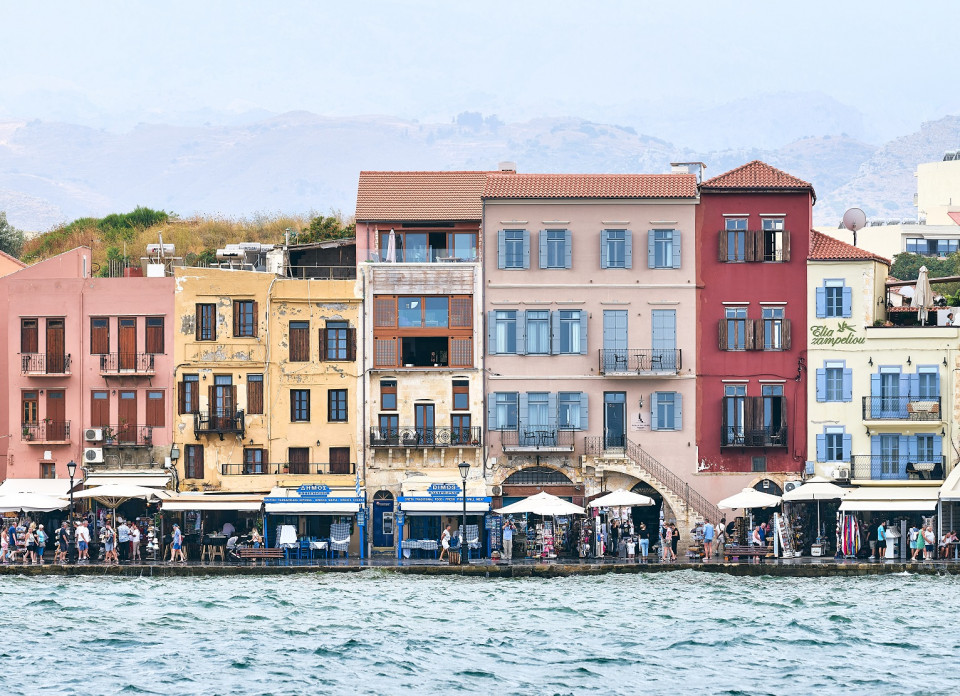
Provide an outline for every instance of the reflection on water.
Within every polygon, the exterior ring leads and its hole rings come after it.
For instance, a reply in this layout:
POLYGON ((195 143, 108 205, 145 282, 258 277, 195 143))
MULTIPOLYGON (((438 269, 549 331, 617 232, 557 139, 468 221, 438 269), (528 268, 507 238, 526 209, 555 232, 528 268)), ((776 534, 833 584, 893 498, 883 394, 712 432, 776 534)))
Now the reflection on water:
POLYGON ((370 570, 356 575, 322 574, 282 577, 131 579, 103 578, 3 578, 0 582, 4 639, 0 651, 0 693, 121 694, 258 694, 439 692, 544 694, 597 693, 858 693, 885 694, 954 692, 957 681, 942 654, 955 654, 960 630, 942 599, 956 597, 960 583, 952 577, 887 576, 825 579, 742 578, 688 571, 645 575, 499 580, 404 576, 370 570))

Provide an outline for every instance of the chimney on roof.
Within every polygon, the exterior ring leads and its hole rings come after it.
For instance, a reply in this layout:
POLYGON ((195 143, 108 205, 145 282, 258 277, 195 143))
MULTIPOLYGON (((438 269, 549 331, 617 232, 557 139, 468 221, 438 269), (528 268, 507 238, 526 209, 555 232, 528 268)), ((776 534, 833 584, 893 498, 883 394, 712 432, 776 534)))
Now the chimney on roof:
POLYGON ((700 184, 702 180, 702 173, 706 166, 704 162, 671 162, 671 173, 688 174, 696 174, 697 178, 697 183, 700 184))
POLYGON ((517 173, 517 166, 515 162, 509 161, 501 161, 498 165, 498 170, 502 173, 517 173))

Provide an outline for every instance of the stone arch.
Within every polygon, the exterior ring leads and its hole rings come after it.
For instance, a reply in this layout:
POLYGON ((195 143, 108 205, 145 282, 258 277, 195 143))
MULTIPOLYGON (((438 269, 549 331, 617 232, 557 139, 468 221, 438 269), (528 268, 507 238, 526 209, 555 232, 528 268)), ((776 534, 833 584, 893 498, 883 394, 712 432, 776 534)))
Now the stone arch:
POLYGON ((501 470, 499 479, 497 485, 513 485, 506 482, 513 476, 527 470, 541 469, 550 471, 565 478, 568 485, 574 483, 570 476, 564 472, 562 467, 545 462, 536 463, 528 462, 523 462, 501 470))
POLYGON ((753 479, 749 486, 755 490, 773 495, 783 496, 783 482, 779 477, 761 476, 753 479), (765 481, 770 483, 765 488, 763 484, 765 481))
MULTIPOLYGON (((676 503, 676 497, 673 492, 659 484, 659 482, 646 480, 642 476, 608 467, 604 474, 605 487, 608 491, 623 488, 627 490, 634 490, 640 488, 646 488, 656 493, 655 501, 659 497, 658 502, 663 504, 665 521, 675 520, 679 523, 686 518, 681 517, 681 511, 676 503)), ((635 492, 646 494, 643 490, 636 490, 635 492)))

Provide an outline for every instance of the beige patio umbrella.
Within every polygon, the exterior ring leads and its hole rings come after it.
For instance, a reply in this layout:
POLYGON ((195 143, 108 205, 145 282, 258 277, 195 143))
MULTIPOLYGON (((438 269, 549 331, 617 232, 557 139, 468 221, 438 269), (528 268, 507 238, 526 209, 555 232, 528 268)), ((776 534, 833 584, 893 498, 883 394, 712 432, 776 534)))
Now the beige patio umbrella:
POLYGON ((595 499, 589 503, 589 507, 622 507, 645 506, 651 506, 656 503, 652 498, 636 493, 631 492, 621 488, 595 499))
POLYGON ((123 483, 112 483, 98 486, 75 493, 73 498, 80 499, 93 499, 112 510, 114 522, 116 524, 116 509, 125 502, 132 499, 143 499, 148 501, 165 497, 163 493, 156 489, 123 483))
POLYGON ((758 491, 752 488, 745 488, 740 492, 722 500, 718 503, 718 507, 724 509, 747 509, 773 507, 779 504, 781 500, 781 497, 769 494, 758 491))
POLYGON ((68 501, 55 497, 36 493, 24 492, 19 492, 0 496, 0 512, 48 512, 65 508, 69 505, 68 501))
POLYGON ((542 515, 561 516, 576 514, 584 514, 584 509, 560 498, 545 492, 541 492, 495 511, 501 514, 515 514, 530 513, 542 515))
POLYGON ((925 325, 926 317, 926 309, 932 305, 933 297, 932 289, 929 281, 928 270, 926 266, 922 266, 919 271, 914 293, 910 305, 918 308, 918 318, 921 322, 921 325, 925 325))

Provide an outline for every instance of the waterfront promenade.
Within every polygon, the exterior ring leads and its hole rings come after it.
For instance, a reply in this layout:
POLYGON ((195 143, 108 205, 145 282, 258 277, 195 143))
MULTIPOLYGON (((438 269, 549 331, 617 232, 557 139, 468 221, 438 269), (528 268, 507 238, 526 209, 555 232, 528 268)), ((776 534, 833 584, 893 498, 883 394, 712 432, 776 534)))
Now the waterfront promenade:
POLYGON ((374 570, 405 575, 439 576, 452 575, 488 578, 589 576, 612 574, 643 574, 690 570, 739 576, 806 577, 862 576, 907 573, 926 575, 960 575, 960 561, 903 562, 899 561, 870 562, 858 559, 841 560, 809 558, 767 559, 763 562, 728 562, 680 561, 672 563, 625 563, 612 560, 579 562, 575 560, 494 562, 486 559, 459 566, 430 560, 354 559, 272 561, 268 564, 190 561, 186 563, 150 562, 115 565, 69 563, 37 565, 7 564, 0 566, 0 575, 57 576, 171 577, 209 576, 286 575, 308 573, 353 573, 365 570, 374 570))

